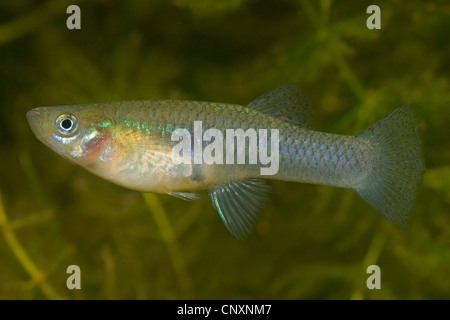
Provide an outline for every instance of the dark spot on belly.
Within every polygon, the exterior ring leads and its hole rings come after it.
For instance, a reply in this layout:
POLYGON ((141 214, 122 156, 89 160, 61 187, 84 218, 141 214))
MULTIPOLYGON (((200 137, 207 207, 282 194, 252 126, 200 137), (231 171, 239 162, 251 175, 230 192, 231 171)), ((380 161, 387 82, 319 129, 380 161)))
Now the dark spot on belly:
POLYGON ((204 178, 202 170, 201 165, 193 165, 192 173, 190 177, 191 180, 194 181, 200 181, 204 180, 204 178))

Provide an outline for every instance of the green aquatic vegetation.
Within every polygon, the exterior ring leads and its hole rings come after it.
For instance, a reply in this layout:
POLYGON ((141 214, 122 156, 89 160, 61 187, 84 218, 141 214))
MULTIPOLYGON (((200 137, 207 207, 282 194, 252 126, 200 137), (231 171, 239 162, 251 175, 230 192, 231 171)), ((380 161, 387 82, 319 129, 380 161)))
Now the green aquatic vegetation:
MULTIPOLYGON (((62 299, 59 295, 48 282, 44 273, 37 267, 23 247, 17 237, 14 231, 14 226, 9 222, 3 207, 1 196, 0 197, 0 229, 8 246, 9 246, 12 252, 31 278, 30 289, 37 285, 48 298, 53 299, 62 299)), ((14 221, 15 229, 18 225, 21 226, 28 223, 21 221, 14 221)))
POLYGON ((2 71, 0 102, 0 189, 2 195, 0 245, 0 299, 66 298, 71 299, 113 298, 146 299, 188 298, 349 299, 448 299, 450 295, 450 181, 448 144, 450 111, 449 47, 450 7, 446 1, 394 1, 381 4, 381 30, 369 30, 365 27, 367 2, 341 1, 216 1, 214 6, 200 5, 197 0, 107 2, 103 1, 78 2, 82 12, 82 30, 70 31, 65 27, 65 8, 72 3, 58 0, 35 3, 31 1, 3 1, 0 5, 0 67, 2 71), (282 182, 271 182, 273 191, 254 231, 243 241, 235 240, 226 230, 204 194, 202 200, 188 203, 166 196, 144 195, 115 186, 76 167, 54 154, 34 138, 26 122, 25 113, 36 106, 75 104, 150 98, 215 101, 245 104, 261 93, 290 81, 298 82, 313 103, 316 114, 313 127, 320 131, 354 135, 395 108, 410 102, 415 107, 423 139, 426 168, 411 226, 402 232, 380 217, 350 190, 282 182), (75 263, 81 267, 81 290, 67 290, 66 267, 75 263), (381 290, 368 290, 366 268, 371 263, 381 267, 381 290))

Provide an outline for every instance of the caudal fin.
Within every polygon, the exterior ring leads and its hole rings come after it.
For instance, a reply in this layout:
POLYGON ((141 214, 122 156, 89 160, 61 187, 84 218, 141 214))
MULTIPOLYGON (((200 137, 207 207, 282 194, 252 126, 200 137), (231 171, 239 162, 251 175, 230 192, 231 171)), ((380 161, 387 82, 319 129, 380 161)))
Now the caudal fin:
POLYGON ((424 168, 421 142, 417 123, 411 106, 405 105, 395 110, 360 133, 359 137, 369 138, 381 152, 381 167, 379 175, 364 185, 356 187, 355 191, 367 202, 387 219, 403 230, 409 222, 413 214, 417 190, 424 168))

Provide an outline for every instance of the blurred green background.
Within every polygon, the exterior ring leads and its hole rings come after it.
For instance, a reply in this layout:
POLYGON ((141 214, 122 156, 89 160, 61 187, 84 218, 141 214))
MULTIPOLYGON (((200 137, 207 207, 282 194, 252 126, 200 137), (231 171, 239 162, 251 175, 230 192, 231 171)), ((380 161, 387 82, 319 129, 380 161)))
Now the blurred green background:
POLYGON ((48 1, 2 0, 0 4, 0 281, 0 299, 39 299, 56 298, 79 299, 311 299, 450 299, 450 125, 450 6, 448 1, 381 1, 381 30, 366 29, 367 7, 377 1, 214 0, 106 1, 48 1), (419 192, 414 219, 407 231, 401 231, 380 216, 351 190, 278 181, 272 182, 273 192, 252 234, 242 242, 233 238, 224 226, 205 193, 202 201, 187 202, 165 195, 144 195, 111 184, 66 161, 35 139, 26 122, 25 113, 36 106, 74 104, 133 99, 188 99, 246 104, 261 94, 290 81, 298 82, 314 104, 316 112, 314 125, 317 130, 345 134, 355 134, 395 108, 407 103, 415 104, 423 138, 427 169, 419 192), (80 5, 82 30, 68 30, 66 8, 72 4, 80 5), (371 263, 381 267, 381 290, 368 290, 366 269, 371 263), (81 268, 81 290, 68 290, 66 268, 73 263, 81 268))

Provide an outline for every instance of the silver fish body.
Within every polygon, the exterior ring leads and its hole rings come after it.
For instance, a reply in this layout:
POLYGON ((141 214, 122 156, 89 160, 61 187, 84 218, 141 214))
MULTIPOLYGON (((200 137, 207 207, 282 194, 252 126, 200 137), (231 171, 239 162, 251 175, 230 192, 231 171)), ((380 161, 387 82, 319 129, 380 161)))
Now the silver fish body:
MULTIPOLYGON (((356 136, 347 136, 320 132, 310 129, 313 113, 309 100, 302 96, 293 84, 288 84, 264 94, 247 106, 220 103, 164 100, 115 102, 91 105, 34 108, 27 116, 32 130, 39 139, 62 156, 115 183, 138 191, 166 193, 188 200, 198 199, 197 190, 207 189, 214 206, 227 227, 236 237, 241 238, 249 232, 265 202, 270 189, 263 179, 272 179, 329 185, 354 189, 359 195, 384 216, 399 227, 404 228, 412 214, 418 185, 424 167, 421 155, 421 147, 417 124, 411 107, 405 106, 397 109, 356 136), (177 142, 172 135, 176 129, 185 129, 202 150, 212 145, 213 139, 202 139, 205 132, 212 127, 225 134, 230 129, 254 130, 267 129, 276 129, 278 134, 277 146, 268 148, 271 154, 276 153, 278 157, 276 174, 261 176, 261 168, 267 168, 267 164, 248 163, 253 151, 249 146, 245 145, 246 164, 238 164, 234 157, 232 163, 174 163, 172 151, 177 142), (202 123, 201 137, 195 136, 195 121, 202 123)), ((219 147, 225 158, 229 147, 224 143, 219 147)), ((272 140, 266 135, 262 140, 270 147, 272 140)))

